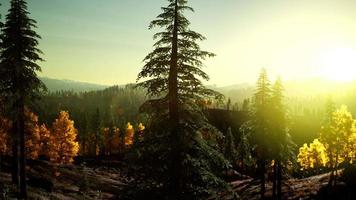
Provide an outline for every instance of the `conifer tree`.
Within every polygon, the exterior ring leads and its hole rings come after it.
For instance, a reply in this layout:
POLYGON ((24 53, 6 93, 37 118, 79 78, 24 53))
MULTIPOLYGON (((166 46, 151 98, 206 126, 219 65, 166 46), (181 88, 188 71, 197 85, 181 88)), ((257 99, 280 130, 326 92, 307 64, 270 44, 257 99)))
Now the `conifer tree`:
POLYGON ((265 178, 267 159, 268 159, 270 148, 269 150, 270 144, 266 141, 271 141, 265 139, 270 137, 269 128, 269 119, 269 115, 271 103, 271 87, 266 70, 263 68, 258 79, 256 92, 254 96, 253 103, 252 116, 253 132, 256 146, 257 160, 258 166, 261 183, 261 189, 260 191, 261 195, 261 199, 264 199, 265 193, 265 178))
POLYGON ((14 133, 12 139, 14 163, 13 164, 13 181, 21 187, 19 189, 20 193, 19 198, 27 198, 26 179, 26 166, 25 143, 25 105, 30 105, 34 98, 38 97, 44 86, 35 73, 41 69, 37 63, 43 59, 38 55, 42 52, 37 48, 40 36, 32 29, 36 27, 36 21, 30 18, 27 9, 27 4, 25 0, 11 0, 9 12, 6 17, 6 21, 3 30, 3 36, 2 51, 0 57, 0 90, 2 97, 7 104, 10 118, 13 122, 14 133), (18 145, 20 146, 19 157, 18 156, 18 145), (18 165, 20 170, 18 173, 18 165), (20 175, 18 180, 18 175, 20 175))
POLYGON ((272 88, 271 101, 271 108, 269 116, 270 124, 271 147, 271 157, 274 161, 274 169, 273 192, 273 197, 280 200, 282 196, 281 192, 282 180, 282 163, 287 164, 294 156, 294 144, 291 139, 288 131, 287 118, 287 112, 284 105, 283 86, 280 78, 278 78, 272 88))
POLYGON ((224 152, 225 158, 229 160, 234 166, 237 159, 237 151, 235 143, 233 134, 232 133, 231 128, 228 128, 228 130, 225 137, 225 147, 224 152))
POLYGON ((241 110, 245 112, 249 112, 250 108, 250 99, 244 99, 243 103, 242 108, 241 110))
MULTIPOLYGON (((215 55, 209 52, 201 50, 197 42, 205 39, 202 35, 189 29, 190 22, 184 15, 184 11, 194 11, 187 4, 187 0, 168 0, 168 6, 162 8, 163 13, 150 23, 150 28, 158 27, 163 30, 154 35, 155 42, 153 51, 144 58, 145 64, 138 76, 138 80, 146 79, 138 85, 147 89, 148 95, 152 98, 141 107, 141 111, 149 113, 152 119, 147 126, 144 143, 155 144, 155 148, 145 148, 142 158, 149 158, 156 154, 163 154, 155 157, 158 168, 150 167, 155 171, 163 170, 168 173, 165 180, 162 175, 151 182, 159 181, 153 185, 162 185, 161 189, 168 190, 172 199, 186 198, 190 195, 195 194, 195 198, 200 195, 205 195, 222 182, 212 171, 218 167, 226 166, 223 156, 214 149, 205 143, 200 135, 199 130, 205 127, 212 128, 204 117, 201 108, 197 102, 201 102, 207 99, 221 97, 218 93, 204 87, 202 80, 209 80, 208 76, 202 69, 204 59, 215 55), (166 169, 162 168, 162 164, 167 165, 166 169)), ((145 168, 147 174, 148 168, 145 168)))
POLYGON ((239 166, 244 170, 248 167, 252 166, 253 162, 254 164, 254 160, 252 157, 253 145, 251 145, 250 140, 251 135, 252 131, 252 126, 250 121, 245 123, 240 127, 240 134, 241 132, 240 138, 237 144, 237 157, 239 162, 239 166))

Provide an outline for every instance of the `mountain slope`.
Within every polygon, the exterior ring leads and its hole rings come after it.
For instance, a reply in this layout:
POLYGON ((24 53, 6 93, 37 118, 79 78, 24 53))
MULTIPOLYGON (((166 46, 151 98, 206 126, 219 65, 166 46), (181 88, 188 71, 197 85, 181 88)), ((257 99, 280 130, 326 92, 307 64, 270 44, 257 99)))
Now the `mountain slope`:
POLYGON ((90 91, 102 90, 109 87, 110 86, 83 82, 74 81, 70 80, 65 80, 55 79, 44 77, 40 77, 40 78, 47 87, 50 92, 63 91, 83 92, 90 91))

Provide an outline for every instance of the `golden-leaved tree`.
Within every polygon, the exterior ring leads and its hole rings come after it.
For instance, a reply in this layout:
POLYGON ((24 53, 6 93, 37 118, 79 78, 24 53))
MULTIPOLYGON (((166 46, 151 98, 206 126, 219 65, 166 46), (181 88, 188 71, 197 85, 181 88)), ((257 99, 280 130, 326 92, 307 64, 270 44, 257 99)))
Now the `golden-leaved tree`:
POLYGON ((348 110, 346 106, 341 106, 341 108, 333 112, 331 120, 329 124, 325 126, 321 129, 320 139, 325 146, 326 147, 330 162, 329 163, 329 167, 334 170, 338 168, 339 164, 345 161, 348 162, 352 162, 354 158, 355 152, 354 146, 355 142, 354 138, 356 134, 356 125, 352 115, 348 110))
POLYGON ((325 167, 329 161, 329 159, 326 152, 326 147, 317 139, 315 139, 309 146, 305 144, 299 149, 299 153, 297 157, 297 160, 300 165, 302 169, 302 170, 315 169, 318 171, 321 167, 325 167))
POLYGON ((130 122, 128 122, 126 127, 125 138, 125 145, 128 146, 129 146, 133 144, 134 134, 135 132, 133 127, 130 122))
POLYGON ((78 155, 79 149, 79 143, 76 141, 78 132, 74 125, 74 121, 69 119, 69 113, 65 111, 61 111, 58 117, 53 124, 51 137, 50 154, 50 160, 57 163, 61 164, 65 164, 73 162, 73 158, 78 155))
POLYGON ((41 148, 40 143, 40 128, 38 125, 38 116, 32 112, 28 109, 25 109, 25 118, 26 116, 25 123, 25 141, 26 157, 30 159, 37 159, 41 148))
POLYGON ((51 133, 49 129, 47 128, 45 124, 43 124, 39 127, 40 143, 40 149, 39 156, 43 156, 49 158, 50 158, 50 154, 49 153, 51 149, 51 142, 52 144, 51 137, 51 133))
POLYGON ((141 141, 142 141, 144 134, 145 126, 141 123, 139 123, 138 128, 137 135, 138 133, 138 140, 141 141))

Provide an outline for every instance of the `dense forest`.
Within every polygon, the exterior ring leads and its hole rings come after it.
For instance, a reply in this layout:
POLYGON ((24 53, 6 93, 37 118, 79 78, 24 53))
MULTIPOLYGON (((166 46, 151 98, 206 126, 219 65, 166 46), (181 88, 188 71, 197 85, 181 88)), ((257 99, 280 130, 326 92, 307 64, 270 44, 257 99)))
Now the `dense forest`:
POLYGON ((104 89, 97 85, 90 85, 94 88, 84 92, 81 85, 78 90, 49 90, 36 73, 41 72, 42 52, 39 47, 41 37, 36 33, 37 22, 31 18, 26 0, 10 0, 10 10, 1 15, 0 78, 1 111, 0 116, 0 199, 189 199, 355 199, 356 167, 356 121, 353 117, 356 113, 354 85, 335 87, 326 83, 315 83, 315 87, 328 87, 327 92, 317 92, 310 83, 299 84, 283 83, 282 77, 272 80, 265 68, 256 77, 256 85, 236 88, 219 88, 205 85, 210 76, 204 71, 204 61, 217 55, 201 48, 200 43, 206 39, 203 35, 191 29, 190 21, 186 14, 195 11, 189 5, 187 0, 168 0, 158 16, 148 26, 155 31, 152 51, 145 58, 135 84, 108 87, 104 89))

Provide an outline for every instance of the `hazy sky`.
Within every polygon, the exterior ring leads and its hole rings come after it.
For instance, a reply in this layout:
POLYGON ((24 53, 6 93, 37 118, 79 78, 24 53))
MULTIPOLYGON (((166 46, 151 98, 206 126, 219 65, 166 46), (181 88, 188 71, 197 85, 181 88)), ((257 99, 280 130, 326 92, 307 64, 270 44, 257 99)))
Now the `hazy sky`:
MULTIPOLYGON (((209 84, 226 85, 237 83, 254 81, 262 67, 266 68, 272 76, 280 75, 285 79, 296 79, 307 78, 311 76, 321 76, 336 79, 352 79, 356 73, 356 0, 189 0, 190 4, 197 11, 193 14, 189 14, 192 24, 192 28, 206 36, 209 40, 202 42, 202 47, 217 54, 215 58, 208 60, 206 71, 212 76, 209 84)), ((46 62, 42 63, 43 73, 40 75, 54 78, 69 79, 110 85, 134 82, 139 71, 143 65, 142 60, 152 49, 152 36, 155 30, 151 31, 147 29, 148 23, 160 13, 160 7, 168 3, 164 0, 28 0, 31 16, 38 21, 38 31, 42 37, 40 47, 44 52, 46 62)), ((3 5, 0 11, 3 16, 9 5, 8 0, 0 0, 3 5)))

